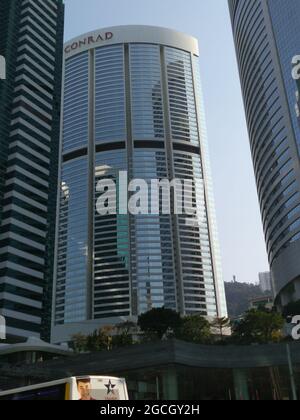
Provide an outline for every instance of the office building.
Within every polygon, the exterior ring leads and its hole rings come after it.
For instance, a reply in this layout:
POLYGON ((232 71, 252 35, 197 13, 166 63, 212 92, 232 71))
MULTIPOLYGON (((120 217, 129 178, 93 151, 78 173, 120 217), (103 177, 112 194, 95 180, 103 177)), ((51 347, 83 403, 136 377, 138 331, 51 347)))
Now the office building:
POLYGON ((8 340, 23 340, 31 336, 49 339, 51 310, 56 202, 57 192, 58 158, 63 32, 64 8, 62 0, 0 0, 0 55, 6 59, 6 80, 0 80, 0 313, 6 320, 8 340))
POLYGON ((261 290, 263 293, 267 292, 271 292, 273 288, 272 285, 272 280, 271 273, 269 272, 262 272, 264 273, 259 273, 259 286, 261 290))
POLYGON ((140 26, 122 26, 95 31, 72 40, 65 45, 63 114, 60 171, 61 196, 58 211, 56 255, 57 266, 54 293, 52 342, 68 341, 75 332, 91 332, 101 324, 114 324, 133 318, 155 307, 165 307, 186 314, 201 314, 209 317, 226 316, 227 312, 221 271, 208 157, 198 58, 198 43, 194 38, 168 29, 140 26), (96 204, 100 196, 97 186, 100 181, 108 178, 126 190, 128 181, 142 178, 149 186, 152 179, 186 179, 194 182, 191 207, 198 209, 197 224, 190 223, 188 214, 129 214, 118 208, 116 214, 99 215, 96 204))
POLYGON ((300 163, 299 159, 300 141, 299 118, 296 105, 298 98, 297 82, 293 73, 297 73, 293 63, 297 64, 296 56, 299 55, 300 35, 299 23, 300 15, 300 3, 296 0, 229 0, 231 17, 247 120, 252 154, 267 248, 276 299, 276 306, 283 307, 292 301, 300 300, 300 163))

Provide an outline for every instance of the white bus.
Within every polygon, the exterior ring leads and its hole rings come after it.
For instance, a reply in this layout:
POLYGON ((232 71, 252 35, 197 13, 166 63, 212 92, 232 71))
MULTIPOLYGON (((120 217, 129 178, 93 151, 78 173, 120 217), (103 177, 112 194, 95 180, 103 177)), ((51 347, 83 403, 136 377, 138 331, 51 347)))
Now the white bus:
POLYGON ((96 376, 83 376, 81 377, 73 377, 51 382, 34 385, 2 392, 0 392, 0 400, 54 400, 101 401, 109 401, 128 400, 128 393, 125 379, 121 378, 96 376))

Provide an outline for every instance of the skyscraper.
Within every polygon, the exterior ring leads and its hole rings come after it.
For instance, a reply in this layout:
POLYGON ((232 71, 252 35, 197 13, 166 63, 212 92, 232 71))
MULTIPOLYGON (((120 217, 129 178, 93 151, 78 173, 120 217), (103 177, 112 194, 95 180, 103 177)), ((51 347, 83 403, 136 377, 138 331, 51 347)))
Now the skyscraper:
POLYGON ((229 0, 230 10, 248 126, 252 154, 265 235, 267 248, 274 284, 277 306, 284 306, 291 301, 300 299, 300 163, 299 159, 300 141, 299 121, 295 105, 299 97, 296 82, 292 76, 292 63, 300 50, 300 3, 296 0, 229 0))
POLYGON ((264 273, 259 273, 259 286, 261 290, 263 293, 272 291, 272 282, 271 273, 269 272, 262 272, 264 273))
POLYGON ((52 340, 56 342, 69 340, 71 333, 92 331, 101 324, 117 323, 145 312, 154 307, 166 307, 184 314, 200 314, 213 317, 227 315, 223 281, 222 280, 208 157, 198 61, 198 42, 193 38, 168 29, 140 26, 125 26, 105 29, 80 36, 65 45, 63 117, 60 174, 61 193, 58 213, 56 255, 57 266, 54 295, 52 340), (127 214, 120 207, 115 214, 99 215, 96 205, 100 195, 97 185, 102 179, 110 179, 125 190, 128 182, 134 179, 142 179, 149 185, 152 179, 175 179, 198 181, 193 187, 192 205, 198 209, 197 224, 188 223, 188 214, 127 214))
POLYGON ((57 186, 61 80, 64 7, 61 0, 0 0, 0 55, 5 57, 7 68, 6 80, 0 80, 0 314, 6 317, 8 339, 13 340, 25 339, 30 336, 49 338, 53 269, 53 252, 57 186))

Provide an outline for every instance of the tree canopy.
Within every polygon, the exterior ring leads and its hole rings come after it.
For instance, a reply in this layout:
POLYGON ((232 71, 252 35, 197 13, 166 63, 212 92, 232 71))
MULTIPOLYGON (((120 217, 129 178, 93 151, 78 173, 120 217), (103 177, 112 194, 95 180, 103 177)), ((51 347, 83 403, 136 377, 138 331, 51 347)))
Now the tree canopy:
POLYGON ((153 308, 152 310, 139 316, 138 321, 138 325, 142 331, 150 336, 155 336, 159 339, 162 339, 167 332, 171 331, 175 333, 177 332, 181 325, 181 319, 180 314, 170 309, 162 308, 153 308))
POLYGON ((237 322, 233 324, 233 339, 236 343, 243 344, 250 344, 254 343, 261 344, 265 344, 278 341, 282 338, 281 333, 285 321, 281 314, 272 311, 262 310, 256 310, 254 309, 247 312, 243 318, 237 322))
POLYGON ((181 326, 177 334, 177 338, 187 342, 191 342, 199 344, 207 344, 210 342, 211 336, 210 324, 205 318, 200 315, 190 315, 183 318, 182 321, 181 326))

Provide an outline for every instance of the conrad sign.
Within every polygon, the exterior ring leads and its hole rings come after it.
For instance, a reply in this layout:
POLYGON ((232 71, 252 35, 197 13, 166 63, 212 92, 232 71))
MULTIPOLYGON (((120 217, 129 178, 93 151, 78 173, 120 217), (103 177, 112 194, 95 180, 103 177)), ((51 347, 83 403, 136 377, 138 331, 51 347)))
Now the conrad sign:
POLYGON ((68 54, 72 52, 74 52, 80 49, 81 48, 100 43, 108 41, 112 39, 114 35, 112 32, 108 32, 104 33, 101 33, 97 35, 93 35, 85 37, 86 38, 79 39, 71 43, 65 47, 65 53, 68 54))

